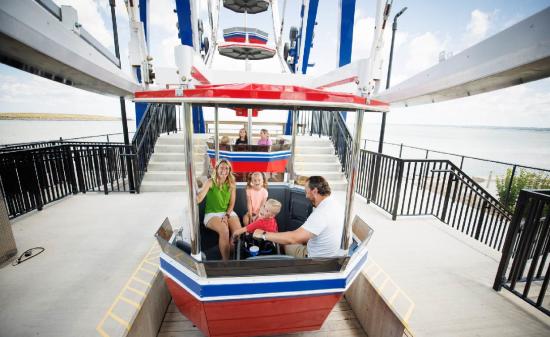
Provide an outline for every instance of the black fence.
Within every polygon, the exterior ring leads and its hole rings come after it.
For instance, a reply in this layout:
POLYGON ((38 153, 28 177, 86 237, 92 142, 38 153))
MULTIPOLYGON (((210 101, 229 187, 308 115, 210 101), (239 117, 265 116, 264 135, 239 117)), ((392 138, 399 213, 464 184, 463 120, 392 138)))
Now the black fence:
POLYGON ((145 113, 136 131, 132 140, 132 144, 136 158, 135 179, 135 189, 139 192, 140 186, 144 176, 147 171, 147 167, 154 150, 157 139, 163 133, 177 132, 177 118, 176 105, 166 104, 149 104, 145 113))
MULTIPOLYGON (((427 159, 403 159, 361 149, 358 165, 358 180, 356 186, 356 192, 391 214, 394 220, 399 216, 408 216, 431 215, 459 231, 497 250, 501 250, 511 218, 510 212, 492 195, 449 160, 427 159)), ((310 135, 329 136, 332 142, 342 167, 342 171, 348 179, 351 166, 351 150, 353 140, 340 113, 332 113, 308 112, 305 117, 301 116, 310 135)))
POLYGON ((0 152, 0 183, 10 218, 16 217, 35 209, 41 210, 44 205, 62 198, 66 196, 80 192, 85 193, 89 191, 102 191, 106 194, 110 191, 131 191, 129 187, 127 157, 131 158, 132 149, 123 145, 100 143, 86 143, 64 143, 60 145, 54 145, 0 152))
POLYGON ((431 215, 454 228, 497 250, 501 249, 511 217, 509 213, 500 202, 451 162, 446 160, 404 159, 397 158, 365 150, 361 150, 360 156, 357 192, 392 215, 394 220, 399 216, 431 215))
POLYGON ((493 288, 498 291, 504 288, 510 291, 546 314, 550 316, 550 303, 547 297, 547 293, 550 276, 550 264, 547 259, 550 252, 550 190, 521 190, 515 211, 505 243, 493 288))

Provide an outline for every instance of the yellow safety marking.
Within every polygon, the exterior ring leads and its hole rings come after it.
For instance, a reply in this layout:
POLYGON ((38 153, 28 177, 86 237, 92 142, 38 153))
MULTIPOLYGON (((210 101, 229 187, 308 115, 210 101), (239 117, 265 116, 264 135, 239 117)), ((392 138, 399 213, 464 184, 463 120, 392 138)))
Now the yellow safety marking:
MULTIPOLYGON (((138 312, 142 305, 123 296, 123 294, 127 289, 145 297, 145 293, 130 286, 133 281, 137 281, 146 285, 150 288, 151 287, 150 283, 144 281, 136 276, 140 270, 144 270, 143 266, 146 259, 150 258, 150 257, 154 251, 157 255, 159 252, 156 241, 141 261, 117 296, 96 327, 96 331, 103 337, 110 337, 110 335, 102 328, 108 318, 110 318, 122 325, 129 331, 131 324, 113 313, 113 311, 117 304, 121 301, 134 305, 137 308, 138 312)), ((156 273, 146 270, 154 275, 156 273)))
POLYGON ((116 321, 118 322, 125 327, 126 330, 129 330, 129 322, 128 322, 121 318, 119 316, 112 312, 110 312, 109 315, 112 318, 116 321))
POLYGON ((151 271, 145 268, 141 268, 140 271, 142 271, 148 273, 152 275, 156 275, 156 272, 151 271))
POLYGON ((369 259, 370 263, 363 269, 362 273, 370 279, 373 287, 385 298, 387 298, 382 294, 382 290, 389 282, 395 286, 396 290, 390 298, 385 301, 394 312, 398 313, 398 312, 393 304, 398 295, 402 296, 410 303, 407 311, 402 318, 402 322, 407 330, 412 333, 408 325, 408 321, 413 311, 415 304, 410 298, 391 278, 382 268, 379 264, 378 264, 371 258, 369 259), (381 274, 386 277, 380 286, 376 286, 374 282, 381 274), (367 273, 368 270, 375 267, 379 269, 377 271, 373 276, 369 276, 367 273))
POLYGON ((379 289, 381 290, 384 289, 387 284, 387 282, 388 284, 390 280, 389 277, 385 277, 387 278, 381 283, 383 284, 381 284, 379 289))
POLYGON ((106 337, 110 337, 101 327, 97 327, 96 329, 100 334, 101 336, 106 337))
POLYGON ((143 280, 137 277, 134 277, 133 280, 143 284, 150 288, 151 286, 151 284, 150 283, 143 280))
POLYGON ((397 288, 393 295, 390 297, 389 302, 391 304, 393 304, 393 302, 397 297, 400 293, 401 292, 399 288, 397 288))
POLYGON ((140 295, 145 296, 145 293, 135 288, 129 286, 125 288, 136 293, 140 295))
POLYGON ((118 298, 123 301, 137 308, 141 307, 140 306, 140 304, 123 296, 119 296, 118 298))
MULTIPOLYGON (((154 263, 147 260, 144 260, 144 262, 154 266, 157 267, 159 266, 159 263, 154 263)), ((157 258, 158 260, 158 257, 157 258)))

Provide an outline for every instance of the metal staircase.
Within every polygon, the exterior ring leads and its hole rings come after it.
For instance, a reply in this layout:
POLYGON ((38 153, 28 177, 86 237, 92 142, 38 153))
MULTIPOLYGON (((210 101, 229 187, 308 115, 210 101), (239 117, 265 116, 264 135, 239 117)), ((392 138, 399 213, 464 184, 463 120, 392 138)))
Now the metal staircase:
MULTIPOLYGON (((141 184, 140 192, 177 192, 184 191, 186 187, 184 158, 185 152, 183 134, 161 135, 156 143, 154 152, 149 162, 147 171, 141 184)), ((325 177, 333 190, 345 190, 347 182, 342 171, 338 157, 334 154, 334 147, 328 137, 308 136, 297 136, 295 165, 297 174, 303 176, 320 175, 325 177)), ((193 141, 194 145, 194 166, 197 176, 203 175, 205 168, 206 141, 210 135, 196 134, 193 141)), ((231 139, 237 138, 234 134, 231 139)))

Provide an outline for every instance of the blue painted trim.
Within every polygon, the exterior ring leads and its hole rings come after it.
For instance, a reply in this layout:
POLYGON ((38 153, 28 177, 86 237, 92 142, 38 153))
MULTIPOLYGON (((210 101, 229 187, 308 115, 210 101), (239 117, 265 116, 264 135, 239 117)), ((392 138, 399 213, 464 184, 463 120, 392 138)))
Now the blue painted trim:
POLYGON ((192 109, 193 121, 193 127, 194 133, 205 133, 205 127, 203 111, 202 106, 199 106, 193 105, 192 109))
POLYGON ((339 68, 351 62, 352 49, 354 26, 354 20, 356 0, 341 0, 341 12, 340 31, 340 35, 339 39, 340 43, 339 52, 339 68))
POLYGON ((310 50, 312 45, 313 39, 313 34, 315 25, 318 6, 320 0, 310 0, 309 4, 307 21, 306 30, 306 35, 304 43, 304 49, 302 65, 302 73, 306 74, 309 61, 310 50))
POLYGON ((139 0, 139 10, 140 20, 143 24, 144 28, 144 33, 146 42, 148 45, 148 37, 149 33, 148 24, 148 4, 149 0, 139 0))
POLYGON ((135 108, 136 126, 136 130, 137 130, 142 119, 145 114, 147 109, 148 103, 138 102, 135 103, 135 108))
POLYGON ((163 270, 164 270, 193 292, 199 297, 216 297, 227 296, 254 295, 271 293, 271 294, 302 291, 309 291, 329 289, 344 289, 346 285, 346 280, 342 278, 323 280, 306 280, 275 282, 265 282, 252 284, 229 284, 201 285, 161 258, 160 264, 163 270))
POLYGON ((288 112, 286 125, 285 126, 285 135, 292 135, 292 112, 290 109, 288 112))
POLYGON ((191 17, 191 7, 190 0, 175 0, 176 4, 176 8, 178 21, 179 35, 180 41, 182 45, 193 46, 193 35, 191 17))
POLYGON ((355 267, 350 273, 346 279, 346 284, 349 285, 350 285, 351 281, 352 281, 359 271, 363 269, 368 258, 368 251, 360 260, 356 265, 355 267))

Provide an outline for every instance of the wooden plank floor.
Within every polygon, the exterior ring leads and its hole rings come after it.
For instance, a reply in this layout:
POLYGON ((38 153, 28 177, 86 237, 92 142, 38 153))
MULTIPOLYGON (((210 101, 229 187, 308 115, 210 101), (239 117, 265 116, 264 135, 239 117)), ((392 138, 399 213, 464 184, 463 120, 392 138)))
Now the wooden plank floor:
MULTIPOLYGON (((342 337, 367 337, 362 329, 355 315, 346 300, 342 299, 335 307, 328 317, 320 330, 311 332, 305 332, 281 335, 277 336, 300 336, 323 337, 335 336, 342 337)), ((180 313, 172 301, 168 308, 158 335, 158 337, 200 337, 204 336, 189 320, 180 313)))

